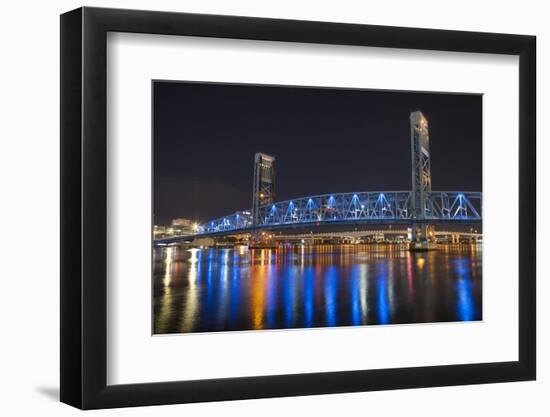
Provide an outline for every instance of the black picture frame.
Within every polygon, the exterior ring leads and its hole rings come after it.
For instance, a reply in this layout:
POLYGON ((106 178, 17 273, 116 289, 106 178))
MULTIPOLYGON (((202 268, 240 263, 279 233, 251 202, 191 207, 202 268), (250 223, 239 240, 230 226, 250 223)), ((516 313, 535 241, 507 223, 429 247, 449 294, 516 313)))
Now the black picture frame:
POLYGON ((536 38, 531 36, 273 19, 96 8, 84 7, 61 15, 61 310, 61 401, 81 409, 89 409, 320 394, 532 380, 536 378, 536 147, 535 141, 536 77, 536 38), (122 32, 278 41, 515 55, 519 56, 519 311, 519 361, 504 362, 265 376, 118 385, 107 386, 107 313, 106 252, 107 236, 106 49, 108 32, 122 32))

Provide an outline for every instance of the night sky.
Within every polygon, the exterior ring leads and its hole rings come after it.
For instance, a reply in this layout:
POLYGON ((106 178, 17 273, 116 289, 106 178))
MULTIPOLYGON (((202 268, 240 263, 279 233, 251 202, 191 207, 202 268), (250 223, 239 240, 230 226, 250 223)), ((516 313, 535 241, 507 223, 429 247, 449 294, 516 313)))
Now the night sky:
POLYGON ((465 191, 482 191, 482 96, 476 95, 388 92, 384 91, 193 83, 154 81, 154 224, 168 224, 172 218, 185 217, 201 222, 251 207, 254 152, 260 151, 276 157, 276 201, 318 194, 345 192, 406 190, 411 189, 411 166, 409 113, 416 110, 421 110, 429 122, 432 180, 432 190, 465 191))

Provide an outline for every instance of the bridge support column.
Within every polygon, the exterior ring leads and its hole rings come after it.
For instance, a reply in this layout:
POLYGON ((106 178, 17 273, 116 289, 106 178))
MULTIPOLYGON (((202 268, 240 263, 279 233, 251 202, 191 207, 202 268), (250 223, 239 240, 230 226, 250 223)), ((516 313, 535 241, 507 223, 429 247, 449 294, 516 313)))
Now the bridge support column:
POLYGON ((425 223, 421 223, 420 226, 420 235, 417 237, 419 238, 417 241, 425 244, 428 243, 428 225, 425 223))
POLYGON ((431 191, 431 175, 429 141, 428 124, 426 119, 420 111, 410 113, 411 143, 412 181, 412 209, 413 229, 414 231, 410 248, 412 250, 425 251, 433 248, 429 241, 428 230, 428 220, 430 212, 428 201, 429 194, 431 191))
POLYGON ((249 245, 251 247, 272 247, 273 243, 267 244, 264 238, 267 235, 258 228, 262 223, 260 216, 260 207, 266 205, 272 204, 274 200, 274 169, 275 157, 258 152, 255 154, 254 161, 253 194, 252 209, 252 222, 255 229, 252 233, 249 245))

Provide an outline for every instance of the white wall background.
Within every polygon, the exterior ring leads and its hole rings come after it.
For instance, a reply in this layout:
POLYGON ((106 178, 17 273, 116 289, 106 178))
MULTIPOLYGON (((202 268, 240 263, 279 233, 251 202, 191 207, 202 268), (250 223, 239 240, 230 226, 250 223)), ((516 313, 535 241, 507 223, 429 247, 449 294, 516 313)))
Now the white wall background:
MULTIPOLYGON (((1 71, 0 84, 0 229, 1 233, 0 296, 0 393, 2 415, 76 415, 78 411, 58 402, 59 270, 59 14, 82 5, 77 1, 62 0, 54 2, 27 1, 3 3, 0 30, 1 71), (27 239, 28 234, 38 234, 39 238, 27 239)), ((394 0, 385 2, 304 0, 283 0, 264 2, 253 0, 193 0, 181 1, 159 0, 88 1, 86 5, 99 6, 334 21, 388 25, 533 34, 538 36, 538 121, 539 212, 550 203, 550 194, 542 192, 550 175, 550 168, 541 165, 550 158, 550 147, 543 140, 550 122, 544 120, 550 89, 543 72, 548 73, 550 31, 544 2, 535 0, 486 2, 467 0, 458 2, 394 0)), ((179 415, 270 416, 310 414, 331 416, 344 413, 422 416, 520 415, 540 416, 549 414, 550 366, 547 357, 550 341, 550 327, 545 323, 550 316, 550 303, 543 303, 550 294, 550 267, 543 259, 550 249, 550 245, 541 238, 538 251, 539 377, 536 382, 350 394, 113 410, 94 412, 100 415, 179 415)), ((550 233, 550 219, 539 216, 538 235, 550 233)))

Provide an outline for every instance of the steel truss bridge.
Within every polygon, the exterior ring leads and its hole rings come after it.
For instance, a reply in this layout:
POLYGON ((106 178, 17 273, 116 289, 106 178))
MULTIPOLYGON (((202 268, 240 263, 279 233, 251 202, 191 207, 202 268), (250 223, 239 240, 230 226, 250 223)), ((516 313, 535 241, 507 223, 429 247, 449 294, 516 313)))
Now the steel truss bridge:
MULTIPOLYGON (((240 211, 209 221, 198 226, 195 234, 190 236, 159 239, 159 241, 172 241, 204 237, 230 235, 252 232, 259 229, 264 230, 295 228, 304 228, 315 225, 398 224, 414 224, 411 206, 411 191, 387 191, 385 192, 367 192, 328 194, 300 198, 259 206, 259 224, 253 225, 251 210, 240 211)), ((481 222, 481 204, 482 194, 478 192, 465 192, 433 191, 427 194, 426 214, 423 221, 436 224, 463 223, 474 223, 481 222)))
POLYGON ((192 235, 171 237, 155 240, 159 243, 168 243, 203 237, 235 235, 249 233, 253 240, 257 239, 259 230, 290 229, 307 228, 313 226, 345 225, 406 224, 416 229, 413 235, 413 243, 427 244, 428 224, 444 224, 477 223, 482 221, 482 192, 448 191, 433 191, 431 187, 431 175, 428 124, 426 119, 420 111, 410 113, 411 141, 411 173, 412 185, 411 190, 399 191, 355 192, 317 195, 276 202, 274 196, 274 177, 275 157, 257 152, 254 159, 254 171, 252 209, 240 211, 197 225, 192 235))

